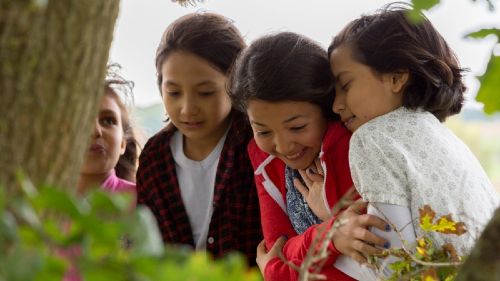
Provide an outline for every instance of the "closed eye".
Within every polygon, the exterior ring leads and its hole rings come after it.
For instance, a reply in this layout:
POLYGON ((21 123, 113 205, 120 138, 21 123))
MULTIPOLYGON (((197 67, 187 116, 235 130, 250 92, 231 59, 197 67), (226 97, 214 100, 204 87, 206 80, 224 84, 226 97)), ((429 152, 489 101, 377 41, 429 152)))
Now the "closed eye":
POLYGON ((200 92, 199 94, 202 96, 211 96, 216 93, 214 92, 216 91, 211 91, 207 92, 200 92))
POLYGON ((291 131, 299 131, 303 129, 308 125, 306 123, 305 125, 293 127, 289 129, 293 130, 291 131))
POLYGON ((259 136, 267 136, 271 133, 268 131, 256 131, 256 134, 259 136))
POLYGON ((345 92, 346 92, 350 89, 349 88, 351 81, 350 81, 346 83, 342 85, 341 84, 341 89, 345 92))
POLYGON ((166 94, 172 97, 176 97, 180 95, 180 91, 167 91, 166 94))

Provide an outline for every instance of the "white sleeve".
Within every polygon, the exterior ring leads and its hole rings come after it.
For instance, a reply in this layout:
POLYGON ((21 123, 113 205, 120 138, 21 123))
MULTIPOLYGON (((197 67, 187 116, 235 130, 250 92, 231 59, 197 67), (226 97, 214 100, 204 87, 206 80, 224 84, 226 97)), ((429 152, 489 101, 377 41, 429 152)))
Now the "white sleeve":
POLYGON ((354 184, 359 193, 365 201, 383 203, 410 207, 411 192, 407 176, 410 156, 408 151, 395 135, 381 131, 378 127, 372 131, 369 126, 358 129, 352 137, 350 142, 349 159, 350 168, 354 184))
MULTIPOLYGON (((407 207, 389 204, 374 203, 374 205, 369 204, 368 209, 368 214, 376 215, 384 220, 389 220, 397 229, 401 234, 402 237, 407 248, 411 248, 414 244, 416 240, 415 232, 413 227, 410 209, 407 207)), ((372 280, 379 280, 380 277, 385 278, 389 277, 392 273, 388 266, 390 264, 398 260, 392 256, 380 261, 382 262, 378 265, 381 271, 377 272, 370 268, 361 265, 351 258, 343 255, 338 257, 334 266, 346 274, 357 280, 369 281, 372 280)), ((402 248, 402 242, 400 237, 396 231, 392 230, 388 232, 383 231, 374 228, 370 230, 375 234, 389 241, 391 248, 402 248)))

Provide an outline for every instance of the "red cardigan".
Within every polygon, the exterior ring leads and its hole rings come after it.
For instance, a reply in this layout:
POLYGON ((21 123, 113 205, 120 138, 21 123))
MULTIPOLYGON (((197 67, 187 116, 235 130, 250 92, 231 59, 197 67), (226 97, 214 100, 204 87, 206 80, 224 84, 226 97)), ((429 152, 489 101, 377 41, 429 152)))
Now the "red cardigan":
MULTIPOLYGON (((306 255, 307 251, 317 232, 317 225, 312 226, 299 236, 292 226, 286 211, 285 164, 279 159, 260 150, 253 139, 249 144, 247 149, 255 172, 255 180, 260 204, 261 220, 263 232, 267 249, 271 248, 280 236, 285 235, 289 238, 283 248, 283 255, 290 261, 298 265, 302 262, 306 255)), ((322 165, 325 170, 326 182, 323 193, 325 204, 329 209, 334 206, 341 197, 353 185, 350 172, 348 160, 349 141, 351 133, 338 122, 330 122, 324 137, 320 154, 322 165)), ((285 264, 278 258, 271 259, 265 268, 264 277, 266 281, 275 281, 296 280, 298 276, 297 272, 285 264)), ((340 254, 331 243, 329 249, 331 253, 321 273, 326 275, 328 280, 355 280, 333 267, 336 257, 340 254)))

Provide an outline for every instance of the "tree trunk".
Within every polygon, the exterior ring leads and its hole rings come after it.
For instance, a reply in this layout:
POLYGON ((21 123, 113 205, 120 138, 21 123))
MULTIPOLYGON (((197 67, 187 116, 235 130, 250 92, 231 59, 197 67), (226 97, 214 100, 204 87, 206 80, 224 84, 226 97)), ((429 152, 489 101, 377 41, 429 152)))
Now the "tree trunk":
POLYGON ((45 183, 72 189, 75 185, 88 142, 91 128, 103 90, 103 83, 108 55, 119 7, 119 0, 2 0, 0 4, 0 115, 0 185, 12 189, 16 184, 15 174, 19 171, 23 173, 35 184, 45 183))
POLYGON ((492 219, 488 224, 477 242, 470 255, 465 262, 460 271, 456 280, 457 281, 496 281, 500 280, 500 208, 497 208, 492 219))

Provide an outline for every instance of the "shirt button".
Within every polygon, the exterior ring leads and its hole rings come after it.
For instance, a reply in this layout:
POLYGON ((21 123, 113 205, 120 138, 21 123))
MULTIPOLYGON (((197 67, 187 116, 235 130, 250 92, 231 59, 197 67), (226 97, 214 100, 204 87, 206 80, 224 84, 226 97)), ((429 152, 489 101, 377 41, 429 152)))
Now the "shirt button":
POLYGON ((212 237, 208 237, 207 241, 209 244, 213 244, 214 242, 214 238, 212 237))

